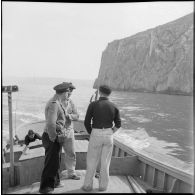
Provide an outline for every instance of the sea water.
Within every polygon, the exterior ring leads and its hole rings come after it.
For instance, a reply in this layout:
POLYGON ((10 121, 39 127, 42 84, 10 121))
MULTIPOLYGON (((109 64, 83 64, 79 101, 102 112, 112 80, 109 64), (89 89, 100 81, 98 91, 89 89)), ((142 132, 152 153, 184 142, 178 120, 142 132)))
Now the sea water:
MULTIPOLYGON (((193 164, 193 158, 193 96, 169 95, 163 94, 141 93, 117 91, 113 91, 110 98, 120 110, 120 114, 122 121, 122 128, 118 134, 119 137, 123 138, 124 142, 135 148, 140 149, 155 148, 161 154, 171 156, 180 160, 188 164, 193 164)), ((84 119, 91 95, 96 91, 93 87, 94 80, 77 80, 62 78, 17 78, 12 77, 8 78, 3 78, 3 85, 18 85, 20 91, 12 93, 12 110, 13 128, 14 134, 17 134, 17 130, 20 126, 30 122, 36 122, 44 119, 44 109, 47 101, 53 96, 55 92, 53 89, 54 86, 64 81, 69 81, 73 83, 76 88, 73 92, 71 97, 76 105, 80 115, 80 119, 84 119)), ((4 145, 7 141, 9 136, 8 102, 7 93, 3 93, 2 98, 2 114, 3 130, 2 135, 4 145)), ((24 137, 28 130, 27 128, 26 132, 22 132, 24 137)))

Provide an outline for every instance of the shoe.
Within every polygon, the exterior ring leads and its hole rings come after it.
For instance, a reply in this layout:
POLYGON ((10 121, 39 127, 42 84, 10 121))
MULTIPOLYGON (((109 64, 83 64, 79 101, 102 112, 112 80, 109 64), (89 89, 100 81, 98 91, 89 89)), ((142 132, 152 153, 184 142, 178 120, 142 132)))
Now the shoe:
POLYGON ((54 188, 48 187, 47 187, 43 189, 39 189, 39 192, 42 194, 48 194, 53 192, 54 190, 54 188))
POLYGON ((67 178, 75 180, 80 180, 80 177, 76 175, 72 175, 67 178))
POLYGON ((106 191, 108 189, 106 188, 99 188, 99 191, 106 191))
POLYGON ((82 190, 87 192, 92 191, 92 187, 86 187, 84 186, 81 188, 82 190))
POLYGON ((54 188, 59 188, 64 187, 64 184, 60 182, 54 186, 56 187, 54 188))

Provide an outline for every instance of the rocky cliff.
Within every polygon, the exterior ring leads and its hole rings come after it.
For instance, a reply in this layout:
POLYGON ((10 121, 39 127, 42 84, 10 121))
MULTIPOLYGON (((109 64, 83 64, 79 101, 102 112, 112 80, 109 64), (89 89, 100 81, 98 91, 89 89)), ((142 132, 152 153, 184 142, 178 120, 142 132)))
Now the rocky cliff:
POLYGON ((100 68, 98 77, 94 84, 94 88, 96 88, 101 84, 107 84, 114 90, 155 92, 159 93, 180 94, 192 95, 193 91, 193 13, 176 20, 149 30, 141 32, 129 37, 120 40, 116 40, 108 44, 102 55, 100 68))

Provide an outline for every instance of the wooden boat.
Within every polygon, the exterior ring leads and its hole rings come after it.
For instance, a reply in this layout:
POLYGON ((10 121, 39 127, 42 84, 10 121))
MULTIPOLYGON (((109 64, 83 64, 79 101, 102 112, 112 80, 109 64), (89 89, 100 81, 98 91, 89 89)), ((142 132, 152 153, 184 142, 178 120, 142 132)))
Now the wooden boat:
MULTIPOLYGON (((193 172, 187 172, 174 166, 161 161, 160 158, 156 158, 152 156, 148 156, 140 150, 136 150, 128 146, 122 141, 115 136, 114 137, 114 144, 112 157, 110 167, 110 180, 108 188, 104 193, 144 193, 148 192, 181 193, 193 193, 194 191, 193 172)), ((12 118, 12 109, 11 93, 18 91, 18 86, 5 86, 1 89, 4 93, 8 93, 9 119, 9 126, 10 146, 5 153, 5 159, 6 163, 3 164, 3 193, 6 194, 38 193, 40 178, 44 161, 44 149, 42 146, 41 142, 35 142, 31 144, 27 155, 23 155, 22 153, 24 146, 24 141, 20 140, 18 144, 13 145, 12 118)), ((86 193, 80 189, 83 183, 86 167, 86 155, 87 153, 89 136, 85 130, 83 123, 83 121, 78 121, 74 123, 75 135, 76 163, 76 170, 78 175, 81 175, 81 180, 73 180, 67 179, 67 176, 64 163, 64 152, 62 153, 61 174, 61 181, 65 184, 63 188, 55 188, 54 193, 86 193)), ((17 133, 28 131, 28 129, 32 129, 41 134, 42 134, 45 125, 45 121, 39 121, 41 122, 31 123, 19 128, 17 133)), ((94 178, 94 188, 92 192, 98 192, 98 180, 94 178)), ((18 134, 20 139, 22 135, 18 134)))
MULTIPOLYGON (((103 193, 144 193, 148 192, 155 193, 193 193, 194 191, 193 173, 188 173, 183 170, 177 168, 166 164, 157 159, 145 155, 129 147, 114 136, 114 144, 112 158, 110 168, 110 179, 108 189, 103 193)), ((15 162, 14 165, 14 178, 10 178, 10 166, 8 157, 9 155, 9 148, 6 153, 7 163, 3 164, 3 193, 7 194, 38 193, 40 178, 44 160, 44 149, 41 144, 41 142, 36 142, 32 144, 30 149, 26 155, 21 155, 24 146, 21 141, 18 145, 14 145, 15 162), (13 179, 12 186, 10 184, 10 179, 13 179)), ((77 163, 76 168, 77 174, 81 176, 81 180, 76 181, 68 179, 67 178, 64 162, 64 153, 62 154, 61 173, 61 180, 64 184, 64 188, 55 188, 54 193, 86 193, 80 189, 83 183, 86 167, 86 156, 87 152, 89 135, 86 132, 82 121, 75 121, 74 124, 75 131, 77 163)), ((20 128, 20 131, 28 130, 30 128, 41 134, 46 121, 40 121, 40 122, 28 124, 20 128)), ((94 178, 94 188, 92 193, 98 192, 98 179, 94 178)))

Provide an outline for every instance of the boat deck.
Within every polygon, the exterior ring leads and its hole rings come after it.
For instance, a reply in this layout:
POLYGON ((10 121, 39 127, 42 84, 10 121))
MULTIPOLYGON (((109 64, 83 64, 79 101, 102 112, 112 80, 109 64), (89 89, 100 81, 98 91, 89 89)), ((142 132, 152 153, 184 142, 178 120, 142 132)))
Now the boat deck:
MULTIPOLYGON (((93 189, 90 193, 133 193, 135 192, 130 183, 127 176, 118 175, 116 176, 110 176, 110 179, 108 187, 106 191, 102 192, 101 192, 98 190, 99 186, 98 183, 98 179, 96 178, 93 179, 93 189)), ((82 185, 83 185, 85 176, 86 170, 76 170, 77 174, 81 176, 81 179, 79 180, 75 180, 67 179, 66 175, 66 171, 62 172, 62 176, 61 181, 64 185, 64 187, 59 188, 55 188, 53 193, 87 193, 81 189, 82 185)), ((40 182, 36 182, 31 185, 27 186, 14 188, 10 189, 7 193, 12 194, 24 194, 28 193, 32 194, 39 193, 38 190, 39 190, 40 182)))
MULTIPOLYGON (((37 157, 45 156, 45 149, 42 147, 37 147, 39 148, 35 148, 28 150, 27 149, 27 153, 26 155, 22 154, 19 159, 19 162, 21 162, 25 160, 29 160, 37 157)), ((88 148, 88 141, 86 140, 75 140, 75 150, 77 153, 82 152, 87 152, 88 148)), ((62 152, 64 155, 64 150, 62 147, 62 152)))

